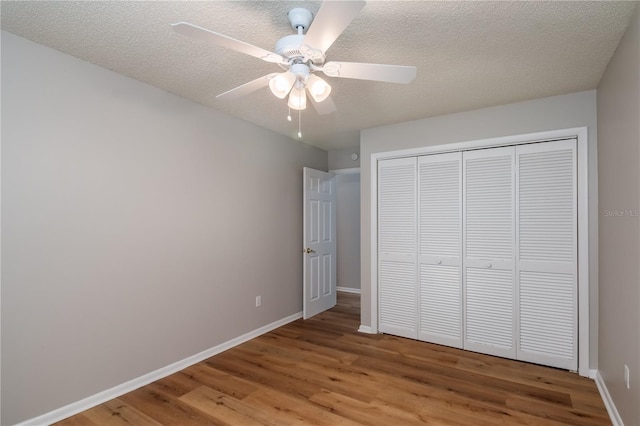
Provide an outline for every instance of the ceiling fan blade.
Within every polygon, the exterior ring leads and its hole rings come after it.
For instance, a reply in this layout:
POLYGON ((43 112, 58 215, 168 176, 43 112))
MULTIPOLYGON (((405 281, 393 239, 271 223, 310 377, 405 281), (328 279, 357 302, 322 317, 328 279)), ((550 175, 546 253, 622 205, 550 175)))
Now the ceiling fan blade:
POLYGON ((217 33, 189 23, 182 22, 171 24, 174 31, 180 34, 201 40, 213 43, 219 46, 240 52, 263 60, 267 62, 288 64, 288 63, 282 56, 278 54, 247 43, 222 34, 217 33))
POLYGON ((396 83, 409 83, 415 79, 417 71, 416 67, 410 66, 406 66, 379 64, 344 62, 327 62, 324 66, 322 70, 324 74, 330 77, 335 77, 368 80, 396 83))
POLYGON ((270 79, 279 74, 277 73, 273 73, 263 76, 230 90, 220 94, 215 97, 218 98, 223 98, 226 100, 233 100, 241 97, 251 93, 264 87, 268 86, 270 79))
POLYGON ((330 96, 326 98, 326 99, 319 103, 313 100, 312 95, 307 98, 310 99, 315 109, 319 115, 327 115, 332 113, 336 111, 337 109, 330 96))
POLYGON ((309 47, 321 51, 323 54, 328 49, 365 6, 366 1, 324 1, 313 20, 313 21, 304 38, 303 43, 309 47))

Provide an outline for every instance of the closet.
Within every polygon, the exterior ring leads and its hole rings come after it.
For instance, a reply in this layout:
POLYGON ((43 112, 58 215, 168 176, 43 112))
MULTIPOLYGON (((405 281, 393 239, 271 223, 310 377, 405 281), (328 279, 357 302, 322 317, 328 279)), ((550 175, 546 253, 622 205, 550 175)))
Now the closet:
POLYGON ((378 161, 378 325, 381 332, 479 352, 573 370, 577 368, 577 247, 576 138, 552 141, 378 161))

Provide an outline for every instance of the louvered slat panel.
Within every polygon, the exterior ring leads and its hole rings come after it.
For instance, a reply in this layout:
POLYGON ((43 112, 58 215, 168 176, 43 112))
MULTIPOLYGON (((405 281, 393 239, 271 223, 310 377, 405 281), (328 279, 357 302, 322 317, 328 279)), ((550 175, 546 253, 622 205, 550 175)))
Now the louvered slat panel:
POLYGON ((575 205, 574 196, 574 156, 571 148, 558 151, 525 153, 518 156, 519 166, 519 260, 530 261, 574 262, 575 205))
POLYGON ((464 293, 464 348, 494 355, 509 357, 515 357, 515 322, 514 243, 514 187, 515 177, 514 158, 515 150, 512 146, 467 152, 463 153, 464 165, 464 268, 465 272, 464 293))
POLYGON ((397 262, 379 261, 379 317, 380 331, 412 338, 417 338, 417 326, 416 274, 415 263, 409 262, 397 262))
POLYGON ((405 337, 417 338, 417 267, 416 263, 417 241, 417 193, 417 159, 413 158, 386 160, 378 162, 378 245, 379 327, 380 331, 405 337))
POLYGON ((459 152, 424 156, 419 158, 418 210, 419 214, 419 252, 420 256, 419 281, 420 294, 419 309, 419 329, 418 338, 425 341, 457 347, 462 347, 462 330, 461 235, 461 203, 462 154, 459 152))
MULTIPOLYGON (((466 296, 466 317, 465 322, 466 342, 508 351, 513 349, 513 308, 514 294, 513 275, 512 271, 487 269, 467 268, 465 288, 466 296)), ((483 352, 492 353, 499 355, 504 355, 486 348, 483 352)), ((479 346, 467 348, 474 350, 479 350, 479 346)))
POLYGON ((437 343, 453 345, 459 347, 461 346, 461 308, 462 300, 460 276, 460 267, 456 266, 434 265, 420 265, 420 337, 425 340, 437 343))
POLYGON ((512 259, 513 255, 513 181, 512 150, 506 151, 501 149, 504 154, 491 157, 467 158, 465 163, 465 249, 467 258, 501 259, 512 259))
POLYGON ((574 343, 575 339, 573 326, 574 308, 575 280, 573 274, 557 274, 538 272, 520 272, 520 350, 525 351, 544 354, 567 359, 571 359, 574 355, 574 343))
POLYGON ((460 212, 460 192, 461 163, 459 154, 443 154, 448 158, 455 157, 452 161, 437 162, 433 160, 443 155, 433 156, 430 162, 420 162, 419 175, 420 181, 419 185, 420 227, 420 255, 426 255, 456 257, 460 256, 461 223, 460 212))
POLYGON ((397 160, 388 160, 390 164, 386 165, 382 161, 379 168, 378 199, 379 245, 379 252, 398 253, 409 253, 414 254, 416 250, 416 171, 415 158, 413 164, 401 163, 397 165, 397 160))
POLYGON ((563 140, 517 147, 517 215, 516 219, 518 256, 517 261, 519 322, 517 355, 519 359, 557 367, 575 370, 577 366, 577 280, 576 177, 575 140, 563 140))

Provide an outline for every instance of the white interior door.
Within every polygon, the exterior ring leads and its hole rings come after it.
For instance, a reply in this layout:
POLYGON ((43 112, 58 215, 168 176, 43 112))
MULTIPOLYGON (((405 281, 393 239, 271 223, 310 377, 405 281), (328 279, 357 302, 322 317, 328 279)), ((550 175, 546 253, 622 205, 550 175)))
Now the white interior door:
POLYGON ((303 196, 304 200, 303 209, 303 245, 303 317, 307 319, 336 305, 336 205, 335 182, 333 174, 304 167, 303 172, 304 183, 303 196))

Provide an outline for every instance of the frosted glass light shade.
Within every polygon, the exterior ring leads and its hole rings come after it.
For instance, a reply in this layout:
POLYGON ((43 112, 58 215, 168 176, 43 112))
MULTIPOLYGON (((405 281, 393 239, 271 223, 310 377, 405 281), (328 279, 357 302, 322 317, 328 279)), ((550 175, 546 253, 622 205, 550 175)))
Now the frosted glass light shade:
POLYGON ((269 82, 269 86, 273 94, 277 97, 281 99, 285 98, 290 91, 295 82, 296 78, 295 75, 290 72, 285 72, 279 74, 273 78, 269 82))
POLYGON ((331 92, 332 88, 326 81, 319 77, 315 75, 310 75, 307 79, 306 83, 307 89, 315 102, 322 102, 328 97, 331 92))
POLYGON ((300 87, 294 87, 290 93, 288 102, 288 106, 296 110, 302 110, 306 109, 306 92, 304 86, 300 87))

